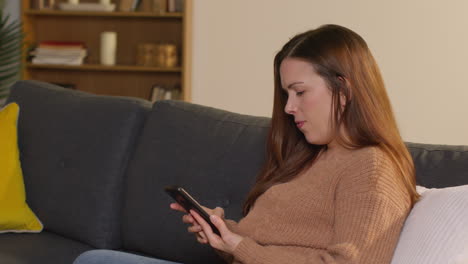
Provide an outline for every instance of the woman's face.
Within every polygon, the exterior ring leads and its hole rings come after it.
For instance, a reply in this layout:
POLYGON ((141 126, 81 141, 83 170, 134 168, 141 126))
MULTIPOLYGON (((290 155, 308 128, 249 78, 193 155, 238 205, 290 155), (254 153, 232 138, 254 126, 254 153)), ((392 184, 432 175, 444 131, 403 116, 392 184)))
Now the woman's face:
POLYGON ((325 80, 317 74, 312 64, 304 60, 296 58, 285 58, 280 65, 280 73, 282 88, 288 95, 287 103, 285 106, 285 112, 293 116, 297 127, 305 136, 308 143, 319 145, 329 144, 332 140, 331 120, 332 106, 332 94, 325 80))

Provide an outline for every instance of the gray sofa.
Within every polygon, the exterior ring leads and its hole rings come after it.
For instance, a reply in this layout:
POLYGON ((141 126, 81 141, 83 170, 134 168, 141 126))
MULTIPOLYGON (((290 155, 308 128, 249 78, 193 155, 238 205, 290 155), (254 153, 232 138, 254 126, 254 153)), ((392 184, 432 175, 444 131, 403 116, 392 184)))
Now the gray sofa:
MULTIPOLYGON (((71 263, 79 254, 92 249, 113 249, 185 263, 222 263, 221 259, 207 246, 199 245, 188 232, 180 220, 181 215, 169 209, 170 198, 163 191, 163 186, 175 184, 183 186, 208 207, 222 206, 228 218, 240 219, 243 200, 252 185, 264 159, 266 137, 269 125, 269 118, 242 115, 208 107, 177 101, 162 101, 152 105, 147 101, 130 98, 93 95, 34 81, 20 81, 13 86, 8 102, 17 102, 20 107, 18 130, 20 152, 28 203, 44 225, 44 231, 38 234, 0 234, 0 263, 13 264, 46 263, 71 263)), ((468 146, 447 146, 407 143, 416 164, 418 184, 428 187, 444 187, 468 184, 468 146)))

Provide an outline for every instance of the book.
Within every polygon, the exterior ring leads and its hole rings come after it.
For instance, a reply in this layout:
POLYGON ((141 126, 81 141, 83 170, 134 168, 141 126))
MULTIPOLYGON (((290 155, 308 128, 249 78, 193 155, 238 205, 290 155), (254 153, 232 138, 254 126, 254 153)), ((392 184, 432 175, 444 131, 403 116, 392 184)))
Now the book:
POLYGON ((163 99, 166 100, 171 100, 172 98, 172 91, 170 90, 165 90, 164 93, 164 95, 163 99))
POLYGON ((170 12, 183 12, 183 0, 167 0, 167 11, 170 12))
POLYGON ((151 102, 155 102, 161 100, 180 100, 181 98, 180 88, 176 88, 178 87, 176 86, 170 88, 161 86, 162 85, 155 84, 157 85, 153 85, 151 92, 150 99, 151 102))
POLYGON ((59 8, 60 10, 69 11, 96 11, 107 12, 111 12, 115 10, 115 4, 110 4, 90 3, 83 3, 75 4, 65 3, 61 3, 59 4, 59 8))
POLYGON ((175 12, 183 12, 184 0, 175 0, 175 12))
POLYGON ((159 100, 162 100, 165 92, 164 88, 158 85, 154 85, 152 88, 152 91, 150 99, 151 102, 155 102, 159 100))
POLYGON ((133 1, 130 11, 137 11, 138 8, 141 3, 141 0, 133 0, 133 1))
POLYGON ((87 51, 84 49, 59 49, 43 48, 39 47, 30 53, 33 55, 38 56, 73 56, 84 57, 87 55, 87 51))
POLYGON ((41 41, 36 48, 29 53, 31 55, 35 57, 31 60, 33 64, 52 64, 75 65, 79 65, 83 64, 83 60, 87 55, 87 51, 83 42, 63 41, 41 41))
POLYGON ((176 89, 172 90, 172 96, 171 100, 182 100, 182 98, 181 91, 179 89, 176 89))
POLYGON ((49 64, 68 65, 82 65, 83 63, 84 58, 77 57, 75 58, 68 58, 50 57, 35 57, 32 59, 32 63, 35 64, 49 64))
POLYGON ((120 0, 119 3, 119 11, 127 12, 131 11, 132 5, 134 0, 120 0))
POLYGON ((38 47, 43 47, 60 49, 77 48, 85 48, 85 44, 84 42, 74 41, 41 41, 40 43, 39 41, 38 47))

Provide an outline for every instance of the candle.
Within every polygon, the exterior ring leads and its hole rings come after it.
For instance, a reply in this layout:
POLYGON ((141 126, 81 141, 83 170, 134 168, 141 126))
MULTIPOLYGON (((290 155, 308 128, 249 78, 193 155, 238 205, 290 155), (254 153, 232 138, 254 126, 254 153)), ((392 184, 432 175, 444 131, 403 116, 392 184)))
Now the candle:
POLYGON ((111 1, 109 0, 100 0, 100 4, 105 5, 110 5, 111 3, 111 1))
POLYGON ((102 32, 101 34, 100 51, 100 60, 101 64, 106 65, 115 65, 116 56, 117 40, 117 33, 115 32, 102 32))

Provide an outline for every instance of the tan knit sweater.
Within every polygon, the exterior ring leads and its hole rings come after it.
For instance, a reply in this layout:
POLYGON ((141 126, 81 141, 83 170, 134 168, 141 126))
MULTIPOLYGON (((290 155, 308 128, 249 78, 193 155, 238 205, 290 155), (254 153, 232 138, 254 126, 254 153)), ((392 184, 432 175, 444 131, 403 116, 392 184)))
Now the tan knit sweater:
POLYGON ((409 212, 410 200, 405 190, 397 182, 395 168, 381 150, 375 147, 369 147, 357 150, 349 150, 339 147, 335 147, 323 152, 311 167, 292 181, 274 186, 259 197, 249 214, 238 223, 227 219, 228 226, 231 230, 245 237, 237 247, 230 258, 234 259, 231 263, 256 264, 283 264, 287 263, 300 264, 338 263, 381 264, 390 263, 403 224, 409 212))

